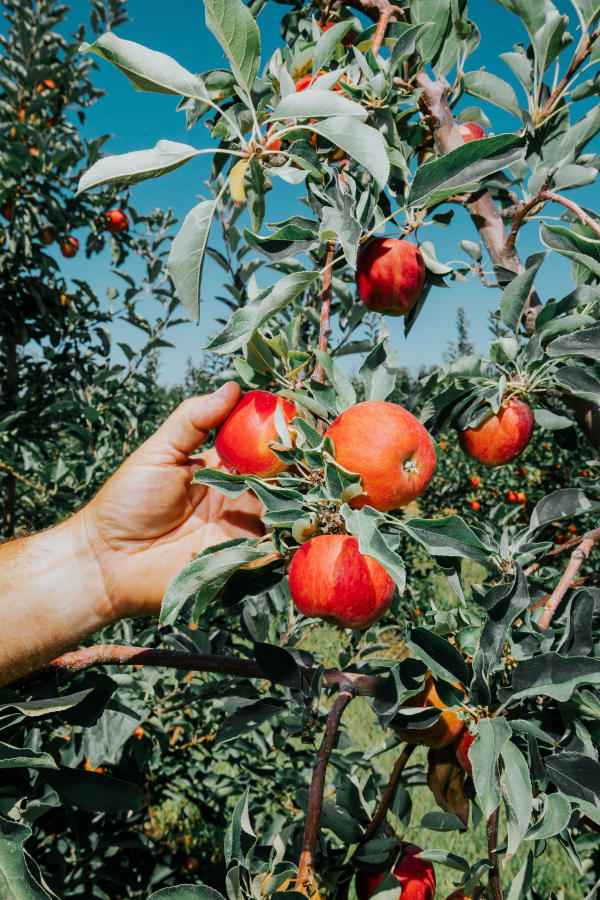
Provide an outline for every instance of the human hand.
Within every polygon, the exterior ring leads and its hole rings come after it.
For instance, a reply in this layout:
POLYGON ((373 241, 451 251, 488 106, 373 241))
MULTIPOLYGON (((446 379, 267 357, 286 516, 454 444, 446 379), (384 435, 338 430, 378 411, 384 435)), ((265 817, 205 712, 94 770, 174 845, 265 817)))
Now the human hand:
POLYGON ((208 547, 233 538, 260 536, 263 532, 260 516, 261 504, 253 493, 247 492, 237 499, 227 498, 213 489, 191 483, 193 472, 202 467, 223 468, 214 449, 190 459, 190 454, 203 443, 209 431, 222 423, 240 397, 240 387, 231 381, 213 394, 184 401, 164 423, 157 432, 133 453, 80 513, 84 533, 96 560, 103 580, 104 602, 108 602, 114 618, 155 613, 160 609, 161 600, 172 578, 193 556, 208 547))

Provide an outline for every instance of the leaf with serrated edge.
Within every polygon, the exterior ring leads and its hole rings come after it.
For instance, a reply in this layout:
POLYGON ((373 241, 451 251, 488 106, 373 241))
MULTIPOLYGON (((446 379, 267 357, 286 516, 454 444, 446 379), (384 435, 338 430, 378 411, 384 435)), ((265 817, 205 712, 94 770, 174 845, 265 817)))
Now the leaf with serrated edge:
POLYGON ((197 156, 209 151, 198 150, 183 143, 161 140, 151 149, 136 151, 124 154, 104 157, 89 168, 82 176, 79 182, 77 193, 114 182, 123 182, 129 184, 134 184, 150 178, 157 178, 178 168, 197 156))
POLYGON ((232 70, 241 88, 249 95, 260 66, 260 33, 252 12, 239 0, 204 0, 206 19, 206 25, 219 42, 229 61, 232 70))
POLYGON ((191 318, 197 323, 199 319, 200 291, 204 259, 211 225, 216 208, 216 201, 203 201, 188 213, 178 233, 172 243, 166 269, 173 280, 180 300, 191 318))

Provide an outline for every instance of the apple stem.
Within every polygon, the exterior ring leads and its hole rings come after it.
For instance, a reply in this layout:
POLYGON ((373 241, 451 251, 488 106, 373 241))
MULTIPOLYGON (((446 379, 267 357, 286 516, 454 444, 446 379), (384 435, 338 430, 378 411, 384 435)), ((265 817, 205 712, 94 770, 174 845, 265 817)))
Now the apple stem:
MULTIPOLYGON (((330 321, 330 313, 332 290, 332 266, 335 247, 335 242, 329 241, 327 245, 325 263, 323 271, 323 281, 321 295, 321 308, 319 336, 317 349, 326 353, 331 332, 330 321)), ((322 383, 324 379, 325 372, 321 364, 318 360, 313 373, 312 380, 322 383)))
POLYGON ((417 745, 406 745, 396 762, 378 807, 362 838, 361 843, 365 843, 372 838, 386 817, 387 812, 394 795, 399 779, 417 745))
POLYGON ((296 881, 296 890, 304 890, 315 881, 314 864, 314 856, 317 842, 324 791, 326 771, 330 756, 337 740, 342 715, 345 709, 356 695, 355 682, 349 681, 341 685, 339 693, 328 714, 324 736, 316 755, 309 795, 304 834, 296 881))
POLYGON ((567 591, 571 587, 576 575, 582 564, 588 557, 593 547, 600 538, 600 527, 585 534, 580 544, 573 552, 564 574, 553 592, 544 604, 544 608, 538 624, 541 629, 548 628, 556 611, 567 591))
POLYGON ((499 806, 487 819, 486 834, 488 845, 488 856, 493 865, 490 871, 488 884, 491 889, 491 897, 495 900, 503 900, 503 895, 501 882, 498 856, 496 850, 498 837, 499 815, 499 806))

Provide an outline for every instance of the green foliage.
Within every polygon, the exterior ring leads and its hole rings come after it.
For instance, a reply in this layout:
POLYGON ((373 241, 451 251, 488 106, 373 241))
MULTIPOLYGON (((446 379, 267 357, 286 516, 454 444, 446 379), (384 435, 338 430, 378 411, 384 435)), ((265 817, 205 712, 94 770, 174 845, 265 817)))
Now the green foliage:
POLYGON ((65 310, 62 275, 33 237, 47 221, 61 234, 85 225, 89 255, 103 248, 102 211, 111 203, 128 204, 125 186, 166 174, 203 153, 215 154, 207 194, 187 215, 170 247, 168 271, 187 314, 198 320, 206 253, 227 273, 222 300, 229 314, 207 348, 222 361, 189 368, 185 392, 232 376, 251 388, 274 389, 296 403, 296 416, 271 447, 288 468, 275 480, 203 468, 194 478, 232 498, 252 489, 264 505, 264 538, 228 542, 196 557, 176 576, 165 596, 160 632, 153 623, 121 623, 98 639, 194 653, 195 675, 149 667, 48 675, 3 690, 0 705, 1 764, 11 771, 0 792, 0 815, 26 897, 51 896, 43 881, 66 896, 145 896, 242 900, 269 895, 297 874, 314 759, 329 707, 318 621, 299 616, 290 601, 286 570, 307 533, 347 532, 394 577, 398 590, 387 616, 365 632, 339 631, 328 650, 339 669, 380 678, 369 702, 378 736, 366 747, 350 727, 342 729, 331 757, 314 863, 320 890, 342 898, 357 867, 387 866, 414 826, 412 791, 429 786, 433 797, 418 827, 439 878, 471 892, 489 876, 491 850, 520 861, 507 898, 531 900, 549 887, 536 863, 551 843, 565 851, 583 892, 599 853, 593 831, 600 825, 598 590, 592 562, 585 561, 548 628, 539 627, 539 613, 561 577, 569 543, 598 521, 598 468, 572 425, 577 403, 600 403, 598 356, 599 245, 590 210, 582 226, 571 206, 560 224, 540 224, 540 248, 519 270, 509 242, 484 259, 482 246, 463 237, 464 263, 442 264, 422 230, 451 220, 437 208, 464 193, 489 198, 516 233, 548 187, 562 191, 594 181, 598 165, 589 145, 600 129, 598 106, 580 113, 577 99, 594 93, 547 75, 555 61, 576 71, 596 50, 596 3, 576 3, 581 31, 575 48, 568 20, 550 3, 501 2, 521 20, 531 45, 502 54, 518 85, 466 67, 480 36, 463 3, 416 0, 404 5, 407 22, 389 22, 381 55, 372 53, 373 27, 344 15, 327 32, 301 3, 292 2, 282 20, 283 45, 262 65, 257 3, 205 0, 206 21, 231 67, 194 76, 165 55, 120 38, 110 29, 82 48, 118 66, 135 90, 175 94, 189 129, 206 119, 209 147, 160 141, 154 149, 100 159, 101 140, 84 148, 64 111, 97 97, 90 79, 90 57, 74 55, 52 31, 61 11, 22 0, 9 8, 2 100, 9 136, 3 199, 15 203, 0 275, 17 300, 2 312, 5 399, 0 454, 5 474, 8 531, 42 525, 74 508, 163 415, 176 397, 156 388, 157 349, 179 310, 169 281, 152 288, 164 306, 157 322, 144 319, 137 305, 145 293, 121 267, 130 251, 142 256, 150 286, 161 271, 170 215, 140 216, 127 204, 137 231, 111 240, 115 265, 126 283, 118 314, 144 331, 148 339, 140 354, 122 346, 128 366, 114 365, 103 326, 112 321, 84 283, 65 310), (426 307, 428 289, 472 276, 486 284, 490 261, 501 290, 490 347, 481 356, 470 344, 464 317, 444 365, 412 382, 400 368, 385 324, 368 312, 354 291, 352 271, 360 245, 389 226, 420 243, 427 268, 425 291, 405 321, 406 334, 426 307), (360 476, 341 467, 323 426, 360 400, 401 402, 418 414, 438 443, 438 469, 430 488, 415 504, 391 513, 351 506, 360 491, 360 476), (364 839, 388 778, 377 757, 399 754, 394 726, 421 731, 440 720, 438 707, 411 707, 429 672, 444 706, 473 728, 472 778, 461 772, 453 746, 415 755, 391 797, 390 824, 364 839), (425 65, 440 77, 456 73, 447 94, 451 111, 465 94, 492 101, 518 118, 520 133, 486 137, 442 151, 422 108, 425 65), (538 431, 517 463, 487 471, 457 451, 456 429, 475 427, 514 395, 533 406, 538 431), (572 268, 573 291, 545 303, 528 329, 536 276, 547 255, 572 268), (268 203, 278 177, 296 187, 306 214, 269 224, 268 203), (443 838, 476 828, 499 810, 501 827, 495 847, 449 847, 443 838), (46 99, 35 85, 50 72, 61 85, 52 147, 36 123, 46 99), (18 16, 30 34, 38 16, 43 36, 25 79, 18 16), (347 353, 364 353, 357 378, 349 378, 339 360, 347 353), (90 163, 74 195, 74 169, 86 152, 90 163), (330 279, 333 337, 323 344, 326 318, 330 279), (320 77, 298 92, 293 83, 310 71, 320 77), (260 291, 254 275, 261 268, 275 279, 260 291), (176 884, 197 878, 186 857, 197 859, 201 885, 176 884), (231 656, 245 664, 245 676, 232 676, 231 656), (40 509, 39 490, 54 498, 40 509), (39 447, 40 425, 49 439, 39 447))

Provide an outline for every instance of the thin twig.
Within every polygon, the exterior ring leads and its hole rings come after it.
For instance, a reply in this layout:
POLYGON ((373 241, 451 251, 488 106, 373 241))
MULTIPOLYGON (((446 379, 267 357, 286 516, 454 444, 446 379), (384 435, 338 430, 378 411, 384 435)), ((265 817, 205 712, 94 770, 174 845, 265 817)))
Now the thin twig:
POLYGON ((21 475, 12 467, 0 460, 0 469, 4 470, 11 474, 16 479, 22 483, 30 487, 36 491, 46 495, 50 495, 50 492, 40 485, 30 481, 21 475))
POLYGON ((338 735, 341 717, 345 709, 354 697, 356 693, 354 684, 347 683, 342 686, 338 695, 328 714, 324 737, 317 753, 313 769, 313 773, 309 796, 305 828, 296 881, 296 890, 305 889, 315 881, 314 867, 314 858, 320 821, 327 765, 338 735))
POLYGON ((493 865, 490 871, 488 884, 491 889, 491 895, 494 900, 503 900, 503 896, 500 873, 499 862, 496 850, 498 839, 499 813, 499 806, 490 816, 487 821, 486 834, 488 845, 488 856, 493 865))
POLYGON ((561 80, 551 92, 538 117, 537 124, 541 124, 547 115, 551 113, 555 105, 560 99, 564 91, 575 73, 590 54, 594 44, 600 34, 600 27, 591 35, 585 35, 585 36, 578 51, 574 56, 565 74, 561 80))
POLYGON ((384 40, 385 34, 393 9, 391 5, 384 8, 381 12, 379 21, 371 47, 372 53, 376 58, 384 40))
MULTIPOLYGON (((570 585, 571 588, 593 585, 600 583, 600 574, 596 573, 576 579, 570 585)), ((532 604, 529 608, 530 612, 533 612, 546 604, 552 595, 549 593, 544 596, 532 604)))
POLYGON ((559 605, 567 591, 571 587, 576 575, 582 564, 588 557, 594 545, 600 538, 600 527, 585 534, 579 546, 573 552, 564 574, 546 603, 538 624, 541 629, 548 628, 559 605))
POLYGON ((531 564, 523 570, 523 573, 527 578, 548 561, 549 561, 554 557, 562 554, 572 548, 579 545, 584 539, 585 535, 581 535, 572 538, 562 544, 556 546, 545 554, 537 561, 531 564))
POLYGON ((416 745, 406 745, 395 764, 389 780, 376 811, 363 836, 361 843, 369 841, 374 835, 386 817, 389 806, 392 800, 400 777, 413 752, 416 748, 416 745))
MULTIPOLYGON (((549 201, 558 203, 564 206, 574 213, 580 220, 584 224, 591 228, 600 238, 600 225, 591 218, 584 210, 571 200, 563 196, 552 191, 542 189, 536 196, 518 208, 514 215, 513 222, 506 243, 507 248, 514 248, 518 231, 526 218, 531 211, 549 201)), ((513 212, 510 208, 507 213, 513 212)))
MULTIPOLYGON (((325 264, 323 271, 323 282, 321 294, 321 304, 320 327, 318 343, 318 350, 327 352, 328 340, 331 333, 330 318, 330 313, 332 290, 332 266, 335 246, 335 242, 329 241, 327 245, 325 264)), ((312 380, 323 383, 325 373, 320 361, 317 361, 313 375, 312 380)))
MULTIPOLYGON (((253 660, 227 656, 197 654, 171 650, 122 645, 104 644, 89 647, 64 654, 41 669, 12 684, 12 686, 30 682, 34 678, 56 671, 71 675, 97 665, 139 665, 162 666, 181 670, 209 672, 236 675, 241 677, 267 679, 277 684, 276 680, 268 677, 253 660)), ((384 680, 379 677, 329 670, 323 676, 323 684, 327 689, 339 688, 343 685, 352 684, 354 694, 362 696, 374 696, 384 680)), ((301 671, 310 681, 314 671, 307 667, 302 667, 301 671)))

